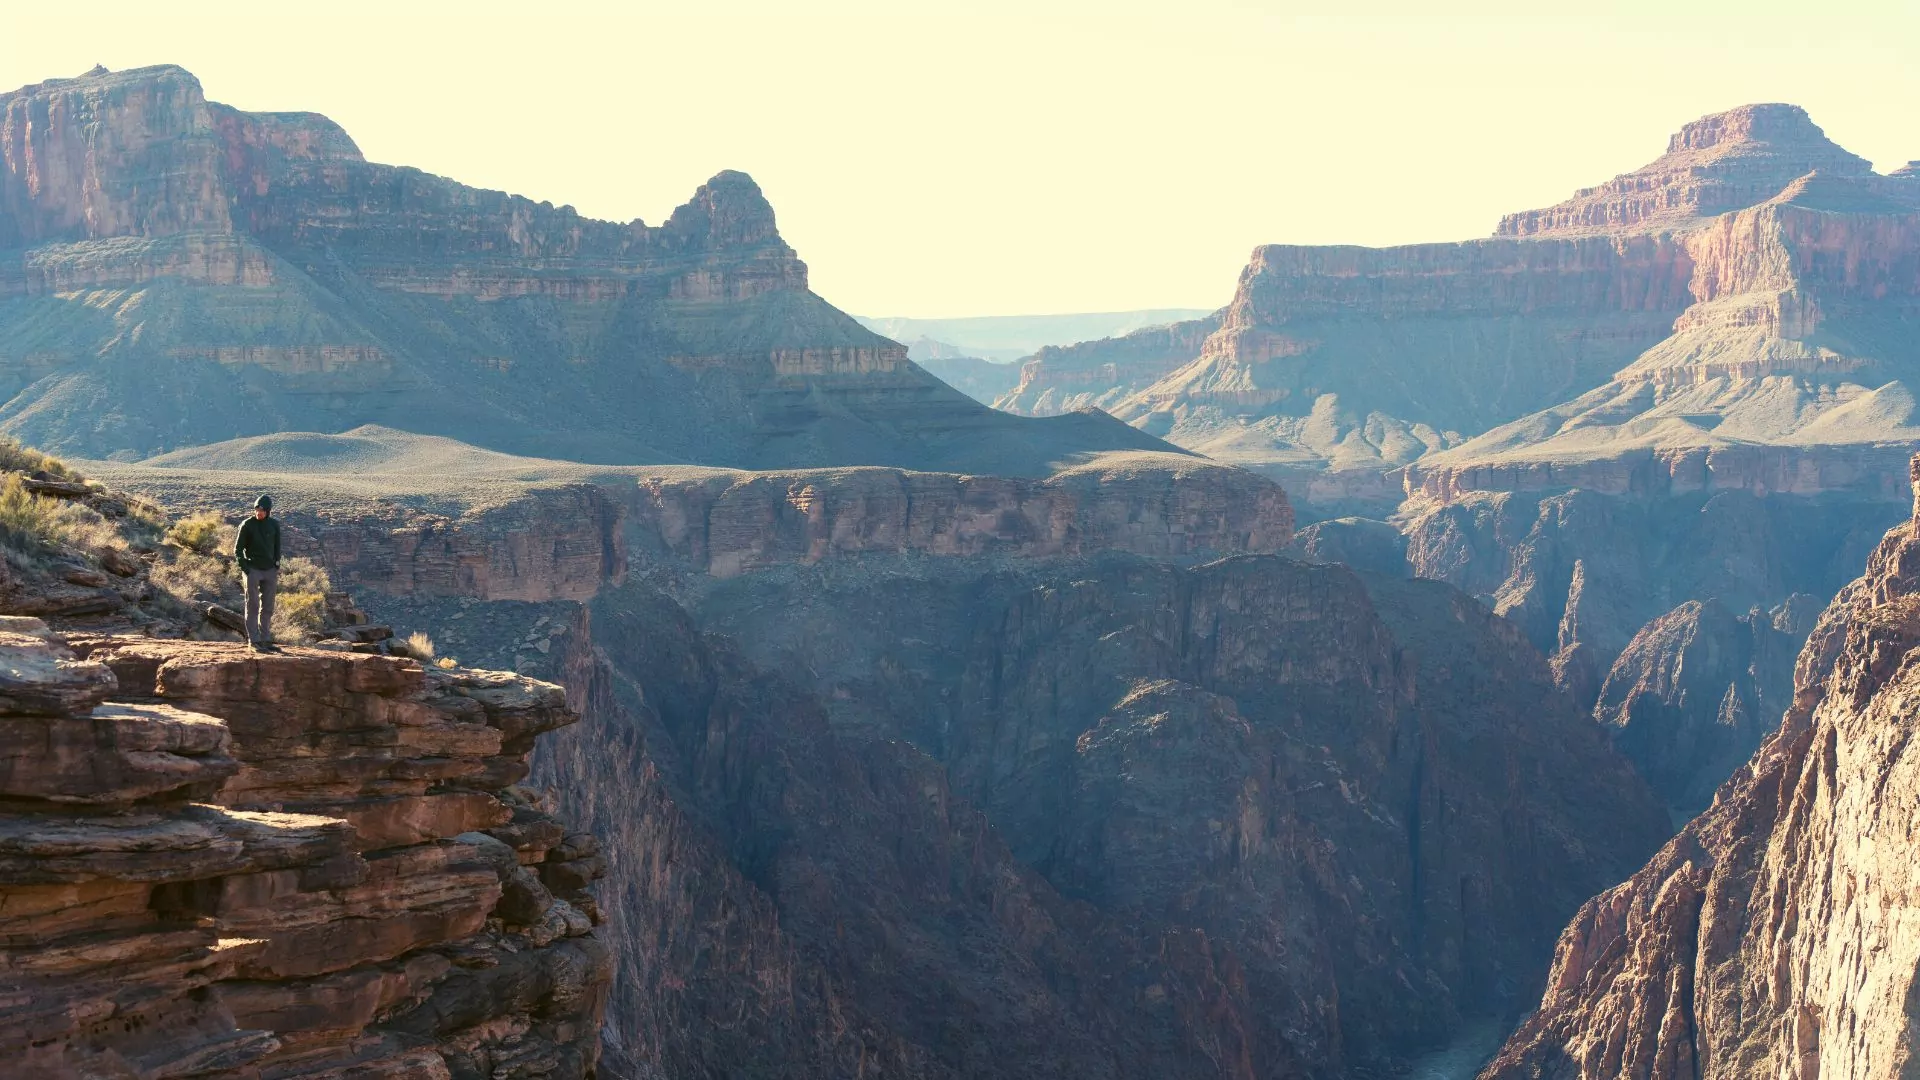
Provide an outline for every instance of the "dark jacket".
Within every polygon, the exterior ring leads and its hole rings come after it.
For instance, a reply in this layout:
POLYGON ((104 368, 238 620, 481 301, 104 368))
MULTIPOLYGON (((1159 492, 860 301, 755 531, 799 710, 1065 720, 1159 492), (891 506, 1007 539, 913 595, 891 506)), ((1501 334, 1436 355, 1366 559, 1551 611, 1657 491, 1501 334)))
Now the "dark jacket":
POLYGON ((279 521, 271 517, 260 519, 250 516, 239 525, 233 554, 242 570, 276 570, 280 560, 281 534, 279 521))

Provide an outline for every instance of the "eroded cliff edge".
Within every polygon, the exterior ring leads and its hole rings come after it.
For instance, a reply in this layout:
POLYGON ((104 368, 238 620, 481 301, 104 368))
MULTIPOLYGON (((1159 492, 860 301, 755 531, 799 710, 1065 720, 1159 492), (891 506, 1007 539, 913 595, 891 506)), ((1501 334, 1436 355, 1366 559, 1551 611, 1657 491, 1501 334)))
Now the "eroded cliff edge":
POLYGON ((613 957, 594 931, 600 912, 584 889, 600 871, 596 842, 533 805, 519 787, 536 736, 575 720, 557 686, 502 673, 427 669, 402 658, 300 649, 264 656, 232 644, 51 633, 38 619, 0 619, 0 1047, 11 1075, 35 1078, 285 1080, 300 1077, 412 1080, 593 1077, 613 957))
POLYGON ((1840 593, 1823 616, 1798 661, 1793 702, 1778 730, 1700 816, 1631 879, 1589 901, 1562 935, 1541 1008, 1508 1043, 1483 1078, 1701 1077, 1888 1078, 1912 1076, 1920 1058, 1920 907, 1914 903, 1916 823, 1920 821, 1920 755, 1913 740, 1920 676, 1920 516, 1892 529, 1868 561, 1866 573, 1840 593))

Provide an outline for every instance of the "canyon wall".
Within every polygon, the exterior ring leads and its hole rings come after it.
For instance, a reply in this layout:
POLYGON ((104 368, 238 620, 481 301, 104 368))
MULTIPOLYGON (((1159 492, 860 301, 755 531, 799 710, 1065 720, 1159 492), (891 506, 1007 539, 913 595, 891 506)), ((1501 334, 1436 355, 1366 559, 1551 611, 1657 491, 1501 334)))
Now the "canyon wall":
POLYGON ((94 636, 61 639, 37 620, 12 617, 0 637, 7 659, 5 745, 0 754, 0 969, 9 992, 0 999, 0 1045, 17 1074, 30 1077, 356 1077, 384 1080, 594 1076, 612 959, 594 929, 599 910, 584 890, 600 869, 594 841, 528 803, 516 787, 538 735, 574 721, 558 687, 502 673, 428 670, 390 657, 296 650, 265 657, 237 645, 94 636))
POLYGON ((1913 696, 1917 525, 1911 520, 1893 529, 1867 562, 1867 572, 1834 599, 1799 658, 1792 706, 1774 735, 1699 817, 1631 879, 1590 901, 1564 932, 1542 1005, 1482 1075, 1490 1080, 1507 1077, 1897 1077, 1915 1069, 1917 933, 1912 885, 1915 773, 1913 696))
POLYGON ((1544 661, 1505 623, 1439 583, 1364 582, 1345 569, 1248 556, 1185 571, 1130 556, 992 564, 872 555, 691 582, 678 602, 638 581, 608 592, 579 613, 556 660, 586 721, 558 737, 534 777, 601 836, 609 863, 604 902, 623 972, 609 1012, 608 1061, 636 1072, 840 1076, 864 1067, 904 1076, 1333 1077, 1392 1067, 1535 982, 1556 917, 1665 833, 1664 814, 1628 765, 1556 689, 1544 661), (1482 685, 1510 691, 1490 707, 1482 685))

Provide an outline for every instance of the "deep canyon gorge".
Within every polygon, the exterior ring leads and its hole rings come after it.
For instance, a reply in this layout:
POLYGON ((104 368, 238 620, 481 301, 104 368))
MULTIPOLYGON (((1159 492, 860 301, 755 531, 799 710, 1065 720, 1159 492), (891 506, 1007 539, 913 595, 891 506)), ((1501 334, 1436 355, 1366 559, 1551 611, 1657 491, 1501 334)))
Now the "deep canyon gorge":
POLYGON ((50 80, 0 97, 0 432, 67 465, 8 446, 9 514, 102 523, 35 541, 9 516, 0 600, 0 1048, 31 1078, 282 1080, 660 1080, 687 1077, 1378 1079, 1498 1033, 1459 1076, 1507 1078, 1905 1078, 1920 1070, 1911 724, 1920 344, 1920 171, 1876 172, 1789 104, 1753 104, 1687 123, 1657 160, 1550 207, 1507 215, 1486 239, 1390 248, 1258 246, 1218 312, 999 361, 910 353, 818 296, 755 180, 723 170, 661 223, 615 222, 366 158, 345 130, 317 113, 250 113, 208 100, 193 74, 170 65, 50 80), (255 655, 179 582, 195 556, 178 523, 225 519, 271 490, 290 555, 313 561, 337 591, 323 640, 255 655), (442 658, 380 643, 426 631, 442 658))

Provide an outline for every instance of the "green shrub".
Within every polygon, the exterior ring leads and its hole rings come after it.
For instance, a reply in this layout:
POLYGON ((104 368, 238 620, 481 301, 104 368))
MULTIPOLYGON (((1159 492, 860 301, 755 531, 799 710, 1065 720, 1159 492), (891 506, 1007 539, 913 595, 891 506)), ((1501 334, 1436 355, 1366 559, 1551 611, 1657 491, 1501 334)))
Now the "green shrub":
POLYGON ((332 589, 330 577, 325 568, 313 560, 305 557, 284 558, 280 565, 278 587, 281 594, 296 593, 315 593, 323 596, 332 589))
POLYGON ((228 537, 229 527, 217 513, 203 512, 179 520, 166 530, 165 537, 166 541, 180 548, 205 556, 211 556, 220 551, 228 537))

